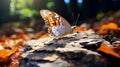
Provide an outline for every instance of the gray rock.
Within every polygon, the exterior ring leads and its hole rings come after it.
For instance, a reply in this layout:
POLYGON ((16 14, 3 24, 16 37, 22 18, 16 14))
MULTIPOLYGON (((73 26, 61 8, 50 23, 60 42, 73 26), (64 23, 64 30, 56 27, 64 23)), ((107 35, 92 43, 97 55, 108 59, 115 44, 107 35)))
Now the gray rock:
POLYGON ((103 41, 104 43, 104 41, 101 37, 94 33, 94 31, 89 31, 91 30, 84 32, 74 33, 59 37, 49 37, 44 39, 32 40, 26 42, 26 46, 25 51, 22 56, 23 56, 23 59, 20 65, 20 67, 106 67, 107 63, 104 62, 106 61, 102 61, 102 59, 101 55, 97 52, 95 50, 100 46, 103 41))

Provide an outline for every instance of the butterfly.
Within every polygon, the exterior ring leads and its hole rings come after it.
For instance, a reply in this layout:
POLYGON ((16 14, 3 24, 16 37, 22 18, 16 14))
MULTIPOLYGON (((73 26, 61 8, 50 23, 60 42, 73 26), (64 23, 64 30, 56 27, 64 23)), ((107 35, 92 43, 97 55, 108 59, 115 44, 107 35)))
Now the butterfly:
POLYGON ((72 30, 71 26, 68 21, 58 14, 52 11, 48 10, 40 10, 40 14, 44 20, 46 25, 48 26, 48 33, 54 36, 62 36, 68 34, 72 32, 72 30))

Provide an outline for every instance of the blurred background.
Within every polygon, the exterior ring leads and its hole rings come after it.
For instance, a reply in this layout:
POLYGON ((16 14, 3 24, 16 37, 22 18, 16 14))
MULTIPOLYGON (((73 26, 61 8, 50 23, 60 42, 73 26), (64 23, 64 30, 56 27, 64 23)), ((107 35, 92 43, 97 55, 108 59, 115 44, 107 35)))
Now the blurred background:
POLYGON ((43 9, 48 9, 54 11, 62 16, 66 19, 72 24, 77 20, 78 16, 79 15, 80 15, 78 21, 78 25, 85 21, 86 23, 86 21, 93 22, 98 21, 104 16, 107 14, 108 15, 112 14, 120 9, 120 0, 0 0, 0 25, 1 27, 4 23, 19 22, 25 24, 27 24, 34 21, 42 19, 41 18, 41 17, 39 13, 40 10, 43 9))

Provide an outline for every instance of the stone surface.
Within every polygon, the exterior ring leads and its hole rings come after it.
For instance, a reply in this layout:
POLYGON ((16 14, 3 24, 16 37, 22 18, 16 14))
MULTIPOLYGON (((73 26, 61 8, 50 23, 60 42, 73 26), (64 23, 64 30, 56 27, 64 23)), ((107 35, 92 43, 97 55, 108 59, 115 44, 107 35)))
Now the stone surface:
POLYGON ((102 41, 103 43, 104 41, 101 37, 94 33, 94 31, 90 30, 88 30, 88 31, 76 33, 74 33, 59 37, 50 37, 42 39, 35 40, 31 40, 26 42, 26 46, 25 51, 22 56, 23 56, 23 59, 20 65, 20 67, 106 67, 108 65, 103 59, 102 61, 102 56, 95 50, 101 45, 102 41))

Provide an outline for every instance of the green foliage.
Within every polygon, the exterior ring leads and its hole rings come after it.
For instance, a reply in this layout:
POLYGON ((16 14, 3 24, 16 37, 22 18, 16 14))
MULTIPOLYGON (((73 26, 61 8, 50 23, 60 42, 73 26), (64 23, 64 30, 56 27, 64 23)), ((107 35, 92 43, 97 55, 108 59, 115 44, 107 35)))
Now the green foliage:
POLYGON ((29 18, 33 18, 35 16, 33 15, 38 15, 39 13, 40 12, 34 9, 31 9, 31 6, 33 6, 33 1, 35 0, 28 0, 30 1, 26 0, 11 0, 10 7, 10 12, 11 10, 10 14, 13 16, 17 14, 18 15, 20 15, 20 19, 29 18))
POLYGON ((48 6, 46 7, 50 9, 54 6, 54 2, 48 2, 46 6, 48 6))
POLYGON ((33 15, 38 15, 40 13, 38 11, 27 8, 25 8, 20 10, 16 13, 20 14, 20 18, 22 19, 27 17, 32 18, 35 16, 33 15))
POLYGON ((97 16, 96 14, 96 19, 99 20, 104 16, 104 12, 100 11, 102 12, 98 12, 97 16))

